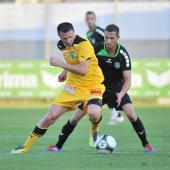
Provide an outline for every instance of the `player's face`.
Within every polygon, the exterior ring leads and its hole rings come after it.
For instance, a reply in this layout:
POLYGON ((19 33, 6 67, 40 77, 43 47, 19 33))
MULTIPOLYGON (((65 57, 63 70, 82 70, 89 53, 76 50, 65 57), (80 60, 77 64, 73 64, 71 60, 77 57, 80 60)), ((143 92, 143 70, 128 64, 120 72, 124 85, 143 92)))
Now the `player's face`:
POLYGON ((74 41, 75 37, 74 31, 72 30, 69 31, 65 33, 61 32, 60 31, 59 36, 63 43, 66 47, 71 47, 74 41))
POLYGON ((94 28, 96 23, 96 18, 94 14, 89 14, 87 15, 86 16, 86 23, 89 29, 90 28, 94 28))
POLYGON ((116 32, 111 32, 105 31, 105 42, 106 46, 108 49, 112 49, 116 47, 117 43, 117 42, 119 39, 119 37, 116 32))

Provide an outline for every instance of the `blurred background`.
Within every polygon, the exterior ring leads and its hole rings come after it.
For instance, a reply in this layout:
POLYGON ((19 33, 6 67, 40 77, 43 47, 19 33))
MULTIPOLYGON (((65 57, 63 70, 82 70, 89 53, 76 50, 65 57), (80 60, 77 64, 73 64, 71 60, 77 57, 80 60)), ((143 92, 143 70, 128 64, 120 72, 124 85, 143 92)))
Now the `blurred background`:
POLYGON ((88 29, 85 23, 85 13, 90 10, 94 11, 97 16, 97 25, 103 28, 107 25, 112 23, 117 24, 120 28, 120 34, 121 38, 120 42, 129 52, 133 62, 133 68, 132 85, 130 92, 132 97, 141 101, 153 101, 160 104, 170 104, 170 0, 150 0, 146 1, 138 0, 0 0, 0 98, 1 102, 16 101, 26 99, 38 101, 41 100, 50 100, 54 98, 63 84, 57 83, 57 76, 60 72, 60 68, 53 68, 49 66, 48 61, 49 57, 54 56, 62 56, 56 46, 58 38, 56 31, 56 27, 60 22, 67 21, 73 23, 76 33, 85 36, 88 29))

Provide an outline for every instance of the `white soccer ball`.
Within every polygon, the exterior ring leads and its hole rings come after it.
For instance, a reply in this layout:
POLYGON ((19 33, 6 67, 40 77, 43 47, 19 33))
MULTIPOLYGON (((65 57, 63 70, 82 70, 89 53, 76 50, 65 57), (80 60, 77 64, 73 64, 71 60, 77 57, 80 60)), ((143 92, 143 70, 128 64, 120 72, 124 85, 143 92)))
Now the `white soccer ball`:
POLYGON ((103 136, 99 137, 99 140, 98 140, 96 148, 98 152, 103 153, 111 153, 116 150, 116 145, 117 147, 116 141, 112 136, 108 135, 101 135, 103 136))

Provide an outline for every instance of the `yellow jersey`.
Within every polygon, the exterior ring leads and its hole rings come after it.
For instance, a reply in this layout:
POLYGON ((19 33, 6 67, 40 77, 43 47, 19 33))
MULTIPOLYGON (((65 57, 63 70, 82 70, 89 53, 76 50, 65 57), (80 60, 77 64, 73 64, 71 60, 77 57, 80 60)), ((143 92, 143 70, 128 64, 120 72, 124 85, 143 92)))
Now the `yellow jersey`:
POLYGON ((57 45, 58 47, 63 53, 65 57, 66 63, 74 65, 84 61, 89 60, 89 64, 87 72, 85 75, 81 75, 73 73, 68 71, 67 74, 67 76, 66 85, 75 87, 86 88, 94 88, 100 86, 104 79, 102 72, 99 66, 98 65, 98 61, 95 54, 94 49, 90 42, 88 40, 76 35, 73 45, 69 48, 66 48, 60 39, 57 45))

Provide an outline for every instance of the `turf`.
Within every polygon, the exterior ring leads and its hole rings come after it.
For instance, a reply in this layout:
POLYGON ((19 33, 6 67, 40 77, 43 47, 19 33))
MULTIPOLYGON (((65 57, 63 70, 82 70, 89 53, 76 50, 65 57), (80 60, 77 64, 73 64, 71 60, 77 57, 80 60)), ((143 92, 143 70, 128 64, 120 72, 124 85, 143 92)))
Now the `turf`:
POLYGON ((10 154, 10 150, 17 146, 18 144, 22 144, 26 137, 30 132, 42 116, 46 113, 47 109, 43 108, 44 109, 1 109, 0 110, 0 170, 77 170, 107 170, 111 169, 118 170, 169 170, 170 164, 170 108, 136 108, 137 113, 144 122, 150 143, 152 143, 157 150, 157 154, 149 154, 145 153, 137 137, 128 120, 126 118, 124 124, 113 126, 106 125, 109 119, 109 114, 107 108, 103 112, 103 118, 100 130, 103 134, 109 134, 115 137, 117 144, 117 151, 112 154, 100 154, 94 149, 88 147, 88 130, 90 124, 87 117, 83 118, 63 148, 62 152, 55 154, 46 154, 42 151, 49 145, 47 144, 55 143, 57 137, 63 124, 68 120, 72 113, 67 113, 62 117, 49 129, 47 133, 32 149, 28 154, 16 155, 10 154))

